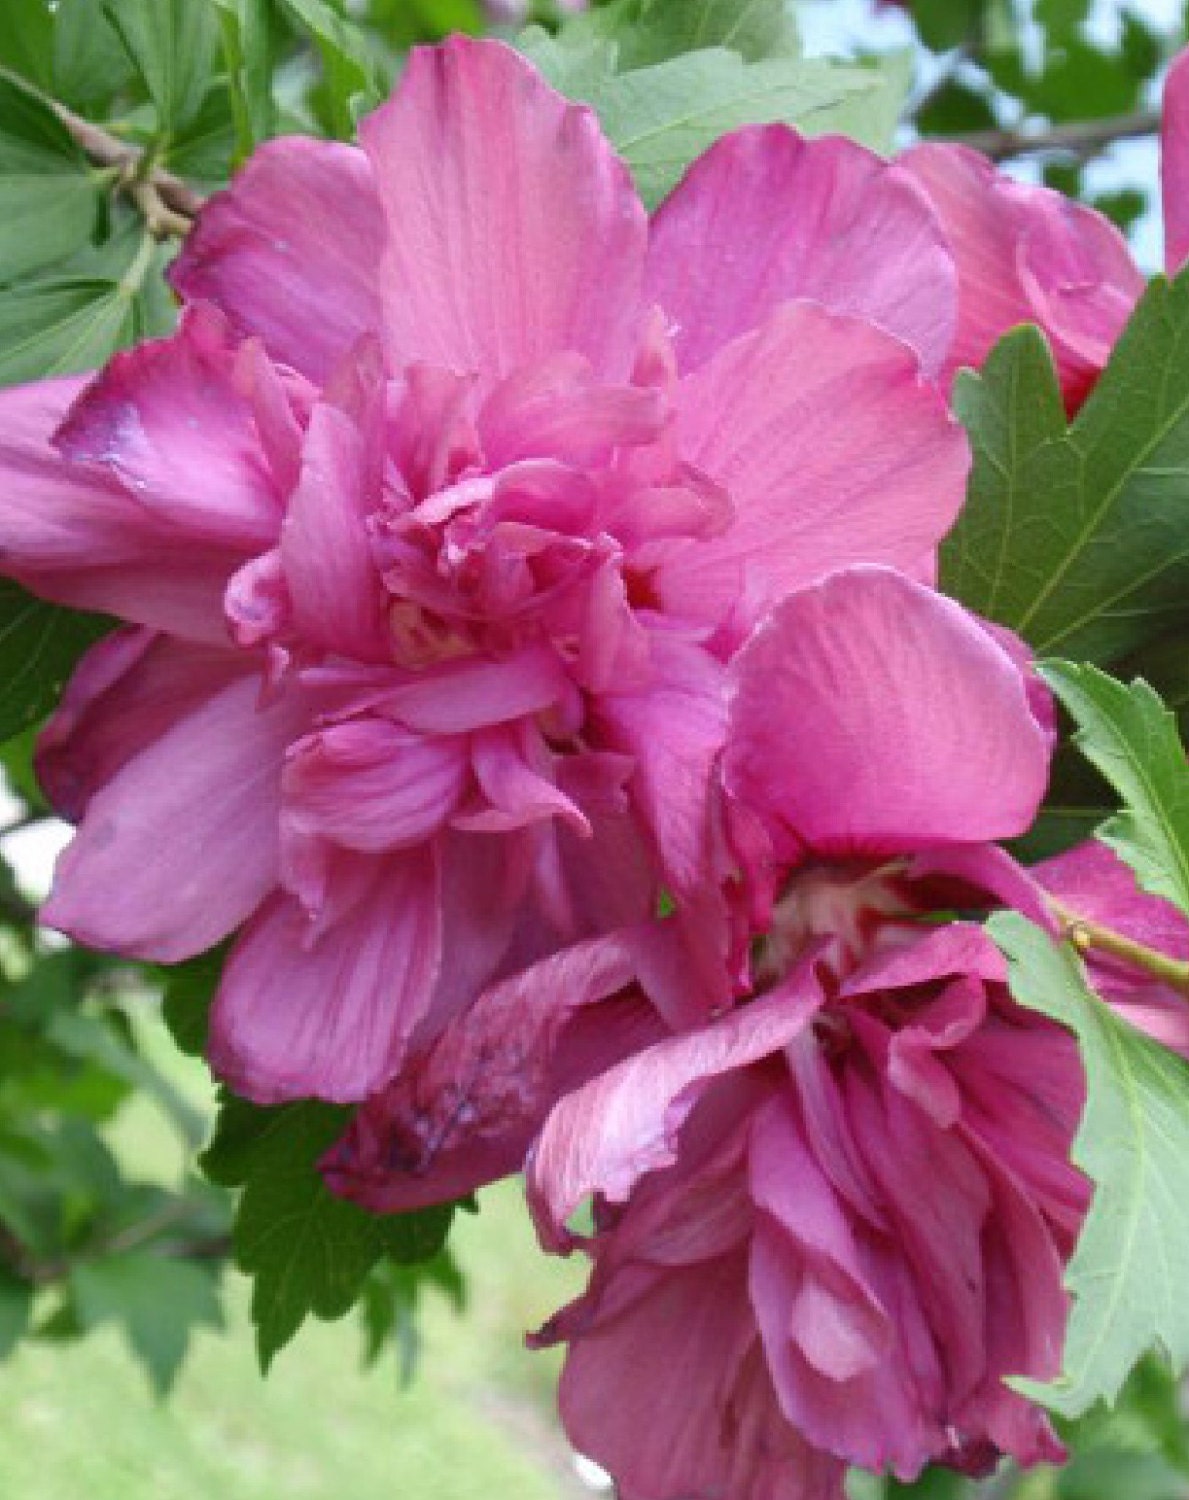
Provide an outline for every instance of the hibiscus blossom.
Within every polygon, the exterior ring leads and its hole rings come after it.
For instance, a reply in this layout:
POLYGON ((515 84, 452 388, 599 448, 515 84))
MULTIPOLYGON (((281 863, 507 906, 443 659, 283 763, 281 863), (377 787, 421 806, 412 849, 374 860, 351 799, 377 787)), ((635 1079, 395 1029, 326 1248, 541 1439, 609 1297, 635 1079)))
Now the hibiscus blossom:
POLYGON ((1008 896, 1042 916, 1037 886, 987 841, 1026 829, 1044 791, 1049 742, 1013 656, 960 607, 885 569, 852 569, 796 593, 780 605, 730 667, 733 696, 723 774, 757 899, 756 998, 720 1020, 637 1053, 563 1100, 551 1114, 532 1156, 530 1190, 545 1243, 561 1249, 576 1242, 565 1224, 584 1196, 597 1193, 591 1286, 541 1332, 540 1341, 569 1340, 560 1404, 572 1441, 614 1473, 625 1500, 820 1500, 840 1496, 851 1463, 913 1479, 931 1461, 981 1474, 1005 1452, 1025 1464, 1061 1456, 1045 1416, 1004 1384, 1007 1375, 1056 1376, 1067 1308, 1061 1275, 1087 1203, 1087 1186, 1068 1158, 1084 1090, 1074 1039, 1009 998, 1004 960, 981 930, 952 914, 1008 896), (650 1421, 641 1428, 632 1391, 648 1392, 650 1421))
POLYGON ((503 44, 459 40, 413 53, 395 97, 362 125, 362 148, 296 138, 267 144, 203 213, 172 273, 187 308, 177 336, 118 356, 96 379, 47 382, 0 396, 0 568, 38 593, 128 622, 84 659, 41 743, 38 767, 55 806, 80 826, 60 865, 44 918, 86 944, 171 963, 238 932, 214 1007, 211 1052, 217 1071, 251 1099, 362 1099, 393 1078, 411 1043, 431 1038, 479 994, 577 945, 639 928, 664 890, 676 901, 699 980, 682 994, 692 1022, 730 994, 706 792, 725 726, 725 665, 757 620, 783 594, 842 564, 866 558, 926 574, 961 501, 967 451, 932 384, 953 336, 953 268, 931 209, 909 176, 843 140, 808 143, 783 128, 739 132, 707 153, 650 223, 591 112, 567 103, 503 44))

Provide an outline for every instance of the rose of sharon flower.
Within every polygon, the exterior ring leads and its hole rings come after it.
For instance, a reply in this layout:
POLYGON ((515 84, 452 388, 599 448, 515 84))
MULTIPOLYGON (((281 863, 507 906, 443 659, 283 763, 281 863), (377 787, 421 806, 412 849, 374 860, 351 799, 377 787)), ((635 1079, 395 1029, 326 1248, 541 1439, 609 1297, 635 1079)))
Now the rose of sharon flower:
MULTIPOLYGON (((1093 388, 1147 283, 1120 232, 1105 216, 1050 189, 1014 181, 973 150, 954 145, 924 144, 906 151, 899 160, 928 193, 939 214, 957 261, 960 281, 958 329, 946 371, 981 365, 994 343, 1018 323, 1033 322, 1043 329, 1051 346, 1067 408, 1073 414, 1093 388)), ((1189 252, 1189 52, 1175 62, 1165 85, 1161 167, 1165 221, 1165 257, 1168 274, 1177 272, 1189 252)))
POLYGON ((850 1463, 912 1479, 931 1461, 981 1474, 1006 1452, 1025 1465, 1062 1453, 1044 1415, 1003 1383, 1013 1373, 1044 1379, 1057 1374, 1067 1307, 1061 1274, 1086 1206, 1087 1186, 1068 1158, 1084 1088, 1073 1038, 1009 998, 1004 960, 979 927, 944 918, 1010 887, 1031 907, 1035 887, 986 841, 1026 829, 1043 793, 1049 748, 1016 663, 979 623, 950 602, 884 569, 852 569, 803 590, 780 605, 731 667, 733 695, 723 780, 750 828, 758 891, 776 894, 756 954, 756 998, 717 1022, 645 1049, 564 1099, 551 1114, 531 1158, 530 1191, 545 1244, 563 1250, 575 1242, 565 1223, 582 1198, 596 1192, 590 1288, 541 1332, 541 1342, 569 1341, 560 1405, 572 1441, 613 1473, 626 1500, 839 1500, 850 1463))
POLYGON ((571 946, 638 926, 665 888, 677 901, 705 993, 681 992, 694 1020, 730 991, 708 861, 707 784, 724 729, 724 666, 754 622, 778 597, 835 566, 866 558, 926 574, 961 501, 968 451, 932 385, 953 335, 953 267, 931 210, 907 175, 843 140, 807 143, 786 129, 743 131, 712 149, 649 224, 628 175, 588 110, 567 103, 505 45, 461 39, 413 53, 395 97, 362 125, 362 148, 299 138, 266 144, 202 214, 172 273, 187 308, 177 336, 117 356, 99 378, 51 381, 0 395, 0 569, 38 593, 128 622, 85 657, 41 743, 38 768, 54 805, 80 828, 60 863, 44 918, 85 944, 172 963, 238 932, 213 1010, 211 1057, 218 1072, 251 1099, 363 1099, 395 1075, 412 1039, 431 1037, 477 995, 571 946))

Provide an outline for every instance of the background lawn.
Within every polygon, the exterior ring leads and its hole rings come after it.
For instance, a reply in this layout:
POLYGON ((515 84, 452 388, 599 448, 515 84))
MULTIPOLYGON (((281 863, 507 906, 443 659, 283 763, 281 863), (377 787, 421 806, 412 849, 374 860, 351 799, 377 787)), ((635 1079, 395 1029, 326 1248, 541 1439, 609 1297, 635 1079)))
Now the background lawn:
MULTIPOLYGON (((199 1330, 172 1396, 159 1404, 116 1328, 104 1329, 78 1344, 25 1344, 0 1371, 0 1500, 281 1500, 332 1496, 346 1500, 588 1500, 593 1492, 580 1483, 553 1414, 556 1356, 527 1353, 522 1335, 572 1294, 582 1275, 581 1265, 546 1260, 538 1253, 516 1184, 507 1184, 481 1196, 481 1216, 459 1215, 452 1243, 468 1279, 469 1309, 460 1317, 436 1291, 424 1298, 420 1371, 409 1389, 400 1389, 395 1346, 367 1373, 360 1368, 361 1328, 355 1315, 334 1325, 311 1321, 278 1357, 267 1380, 258 1375, 248 1312, 250 1286, 234 1272, 226 1277, 227 1332, 199 1330)), ((129 1171, 164 1182, 181 1170, 181 1148, 150 1102, 140 1097, 116 1120, 111 1137, 129 1171)), ((203 1070, 182 1060, 151 1021, 144 1039, 193 1099, 210 1106, 210 1087, 203 1070)))

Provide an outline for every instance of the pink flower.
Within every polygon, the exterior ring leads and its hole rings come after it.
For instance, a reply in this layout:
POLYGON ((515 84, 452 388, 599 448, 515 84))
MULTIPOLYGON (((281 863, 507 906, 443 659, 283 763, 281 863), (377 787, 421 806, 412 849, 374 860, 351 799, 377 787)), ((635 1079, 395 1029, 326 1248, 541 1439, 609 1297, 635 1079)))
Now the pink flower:
MULTIPOLYGON (((995 342, 1019 322, 1034 322, 1043 329, 1051 346, 1068 410, 1074 413, 1093 388, 1146 284, 1120 232, 1106 217, 1051 190, 1014 181, 977 153, 955 145, 925 144, 906 151, 899 160, 927 192, 937 210, 956 259, 959 275, 959 321, 946 372, 981 364, 995 342)), ((1189 54, 1181 54, 1165 84, 1162 165, 1167 271, 1173 275, 1189 252, 1189 54)))
POLYGON ((636 1053, 563 1100, 551 1114, 531 1158, 530 1191, 545 1243, 564 1250, 575 1241, 564 1225, 583 1197, 597 1193, 591 1287, 540 1335, 571 1342, 560 1397, 571 1440, 615 1474, 624 1500, 840 1497, 849 1463, 913 1478, 930 1461, 983 1473, 1005 1452, 1026 1464, 1061 1455, 1045 1417, 1003 1384, 1009 1374, 1056 1375, 1067 1309, 1061 1274, 1086 1205, 1086 1185, 1068 1158, 1084 1090, 1074 1041, 1064 1031, 1010 1001, 1004 961, 980 929, 959 921, 935 926, 931 914, 1012 899, 1040 915, 1037 887, 986 841, 1026 828, 1042 795, 1049 749, 1017 664, 983 627, 954 604, 889 571, 861 568, 834 575, 787 598, 733 662, 731 722, 722 775, 749 852, 761 923, 754 1000, 719 1021, 636 1053))
POLYGON ((706 791, 724 730, 725 662, 779 596, 840 564, 866 558, 925 573, 961 502, 967 447, 927 377, 943 363, 953 324, 952 267, 929 208, 906 174, 842 140, 807 143, 782 128, 740 132, 709 151, 650 224, 590 111, 566 103, 506 46, 458 40, 413 54, 396 96, 362 126, 362 149, 301 138, 267 144, 204 212, 172 274, 188 306, 177 336, 118 356, 97 379, 50 382, 0 396, 0 555, 4 571, 49 598, 115 614, 130 624, 85 658, 41 744, 40 769, 55 805, 80 826, 60 865, 45 920, 91 945, 172 963, 239 931, 213 1011, 212 1062, 236 1090, 263 1102, 310 1094, 350 1101, 372 1094, 481 992, 573 945, 634 928, 671 891, 699 960, 698 1016, 729 994, 706 791))

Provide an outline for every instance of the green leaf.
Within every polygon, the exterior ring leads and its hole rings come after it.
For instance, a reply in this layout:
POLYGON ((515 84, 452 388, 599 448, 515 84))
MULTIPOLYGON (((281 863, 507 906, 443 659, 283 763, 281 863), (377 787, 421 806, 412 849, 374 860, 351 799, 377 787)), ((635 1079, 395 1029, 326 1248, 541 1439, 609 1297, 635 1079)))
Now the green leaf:
POLYGON ((202 1056, 206 1049, 210 1008, 221 974, 227 951, 225 945, 165 970, 165 985, 162 1006, 163 1018, 175 1042, 182 1051, 193 1056, 202 1056))
POLYGON ((7 1358, 28 1329, 32 1312, 33 1290, 31 1285, 0 1264, 0 1361, 7 1358))
POLYGON ((584 45, 593 37, 613 41, 618 51, 620 72, 653 65, 689 52, 716 47, 728 48, 750 62, 781 55, 797 55, 801 49, 792 7, 783 0, 622 0, 568 20, 560 30, 562 43, 584 45))
POLYGON ((51 110, 24 89, 0 76, 0 283, 6 283, 65 258, 86 244, 96 223, 100 199, 86 159, 51 110))
POLYGON ((673 188, 691 162, 724 133, 744 125, 777 122, 792 124, 806 134, 845 133, 878 149, 887 147, 900 103, 896 82, 871 69, 841 67, 818 60, 779 58, 748 64, 733 52, 721 48, 689 53, 658 65, 612 76, 577 94, 596 108, 609 139, 631 167, 643 200, 652 208, 673 188))
POLYGON ((85 1330, 111 1320, 120 1325, 134 1354, 142 1361, 158 1396, 167 1395, 185 1356, 193 1330, 199 1326, 222 1327, 223 1320, 217 1284, 208 1271, 191 1262, 145 1252, 125 1252, 73 1267, 70 1277, 75 1312, 85 1330))
POLYGON ((0 65, 5 65, 45 89, 53 86, 53 12, 47 0, 5 0, 0 7, 0 65))
POLYGON ((53 95, 83 111, 90 118, 102 117, 116 94, 126 88, 135 75, 135 69, 121 40, 103 12, 103 0, 59 0, 54 14, 53 95))
POLYGON ((211 0, 217 8, 223 54, 227 69, 233 118, 235 123, 237 161, 246 157, 256 145, 274 132, 275 110, 272 94, 273 62, 268 0, 211 0))
POLYGON ((139 230, 134 241, 109 248, 119 250, 123 268, 97 271, 109 247, 93 255, 96 271, 26 279, 6 288, 0 299, 0 386, 100 367, 118 348, 155 333, 173 321, 172 305, 161 278, 161 269, 169 252, 139 230))
POLYGON ((377 102, 383 91, 375 58, 362 31, 327 0, 280 0, 280 4, 297 28, 313 38, 321 55, 332 127, 337 135, 348 136, 353 133, 352 101, 357 94, 377 102))
POLYGON ((1140 679, 1127 686, 1091 666, 1049 661, 1041 667, 1041 674, 1078 725, 1074 743, 1119 793, 1125 808, 1100 829, 1097 836, 1131 866, 1143 888, 1189 912, 1189 773, 1175 718, 1148 684, 1140 679))
POLYGON ((1096 1185, 1093 1200, 1065 1279, 1073 1298, 1060 1379, 1049 1386, 1021 1380, 1012 1383, 1026 1394, 1069 1416, 1079 1415, 1100 1400, 1113 1401, 1131 1369, 1148 1349, 1159 1346, 1180 1370, 1189 1360, 1189 1301, 1184 1294, 1184 1267, 1189 1264, 1189 1068, 1182 1059, 1128 1025, 1090 990, 1077 956, 1015 913, 1001 913, 990 919, 988 931, 1008 959, 1010 988, 1016 1000, 1057 1020, 1077 1035, 1086 1072, 1088 1102, 1073 1145, 1073 1159, 1096 1185))
POLYGON ((1189 621, 1189 275, 1170 284, 1157 277, 1140 303, 1097 387, 1067 430, 1047 346, 1038 330, 1027 328, 1011 333, 992 352, 981 375, 960 375, 954 405, 971 438, 975 458, 967 505, 942 550, 942 587, 973 609, 1019 631, 1039 651, 1107 664, 1166 630, 1189 621))
POLYGON ((290 1341, 310 1312, 325 1320, 343 1316, 358 1301, 368 1274, 383 1254, 410 1260, 436 1255, 444 1242, 453 1209, 436 1208, 409 1215, 376 1217, 330 1193, 316 1169, 318 1158, 342 1135, 350 1110, 312 1101, 261 1110, 231 1097, 222 1109, 214 1143, 203 1156, 203 1168, 215 1182, 244 1184, 234 1234, 237 1262, 254 1280, 252 1311, 261 1366, 266 1372, 276 1352, 290 1341))
POLYGON ((0 579, 0 740, 9 739, 43 717, 57 701, 67 679, 81 655, 111 628, 111 622, 100 617, 78 613, 36 599, 10 580, 0 579))
POLYGON ((207 4, 192 0, 103 0, 104 13, 117 33, 157 109, 162 128, 169 133, 184 124, 198 112, 212 77, 217 34, 214 16, 207 4))

